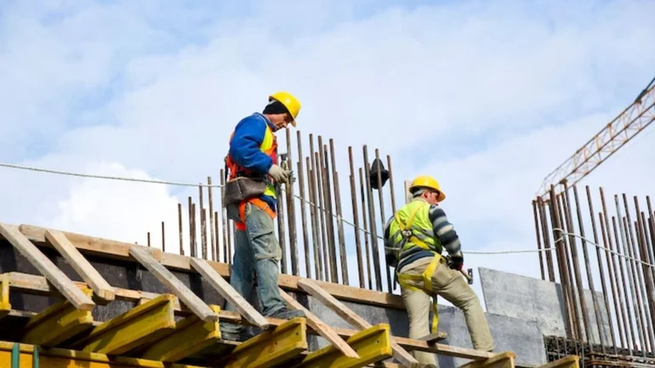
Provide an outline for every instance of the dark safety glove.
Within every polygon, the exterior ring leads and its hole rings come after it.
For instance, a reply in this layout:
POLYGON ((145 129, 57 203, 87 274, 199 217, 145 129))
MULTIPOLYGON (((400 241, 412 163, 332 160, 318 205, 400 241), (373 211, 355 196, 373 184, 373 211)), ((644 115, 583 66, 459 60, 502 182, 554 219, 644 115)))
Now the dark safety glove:
POLYGON ((462 253, 463 252, 459 251, 456 253, 451 255, 450 258, 450 262, 449 267, 452 269, 457 270, 461 270, 463 266, 464 262, 464 258, 462 253))

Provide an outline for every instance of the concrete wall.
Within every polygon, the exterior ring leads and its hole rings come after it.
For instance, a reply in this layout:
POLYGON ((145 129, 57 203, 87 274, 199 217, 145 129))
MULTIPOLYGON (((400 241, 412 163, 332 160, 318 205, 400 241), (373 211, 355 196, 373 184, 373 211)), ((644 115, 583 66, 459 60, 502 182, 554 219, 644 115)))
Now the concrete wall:
MULTIPOLYGON (((487 312, 498 315, 536 322, 544 335, 566 336, 564 310, 560 285, 547 281, 480 267, 479 272, 487 312)), ((586 309, 589 317, 593 343, 600 343, 591 290, 584 289, 586 309)), ((609 333, 608 315, 603 300, 603 294, 597 292, 596 296, 598 301, 602 324, 603 335, 607 345, 609 333)))

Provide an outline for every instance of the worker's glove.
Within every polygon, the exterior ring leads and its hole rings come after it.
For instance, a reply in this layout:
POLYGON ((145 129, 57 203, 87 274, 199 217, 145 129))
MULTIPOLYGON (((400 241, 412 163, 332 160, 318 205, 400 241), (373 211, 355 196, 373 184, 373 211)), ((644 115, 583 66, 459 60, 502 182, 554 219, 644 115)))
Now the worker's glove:
POLYGON ((463 266, 464 262, 464 258, 462 253, 463 252, 459 251, 457 253, 450 255, 450 260, 449 267, 452 269, 457 270, 461 270, 463 266))
POLYGON ((268 172, 275 181, 279 183, 282 182, 286 182, 291 174, 292 173, 290 170, 286 170, 282 169, 279 165, 273 164, 269 170, 268 172))

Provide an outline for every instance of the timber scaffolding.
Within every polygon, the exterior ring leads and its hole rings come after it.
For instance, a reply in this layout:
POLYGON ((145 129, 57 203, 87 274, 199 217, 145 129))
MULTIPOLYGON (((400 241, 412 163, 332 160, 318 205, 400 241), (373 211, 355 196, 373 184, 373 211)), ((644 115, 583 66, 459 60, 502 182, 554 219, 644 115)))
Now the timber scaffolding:
POLYGON ((586 198, 580 198, 577 185, 570 186, 564 181, 557 186, 551 185, 549 193, 542 197, 538 196, 532 202, 537 245, 539 252, 541 279, 561 285, 560 295, 564 314, 565 336, 545 336, 546 352, 550 360, 570 354, 580 355, 583 366, 655 366, 655 216, 650 198, 646 195, 646 206, 640 203, 637 196, 628 197, 625 193, 613 195, 613 202, 606 201, 603 187, 598 188, 598 197, 595 201, 589 186, 585 186, 586 198))

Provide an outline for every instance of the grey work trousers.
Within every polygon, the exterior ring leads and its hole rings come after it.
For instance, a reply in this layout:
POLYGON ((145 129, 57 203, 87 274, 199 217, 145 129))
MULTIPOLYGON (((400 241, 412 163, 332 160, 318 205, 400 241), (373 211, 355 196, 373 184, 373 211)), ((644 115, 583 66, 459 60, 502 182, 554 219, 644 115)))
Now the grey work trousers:
MULTIPOLYGON (((490 351, 494 350, 494 342, 478 297, 459 272, 451 269, 443 263, 439 263, 431 277, 432 289, 432 295, 441 296, 463 311, 473 346, 475 350, 490 351)), ((409 317, 409 338, 419 338, 430 334, 430 321, 429 314, 432 308, 430 297, 426 292, 410 290, 401 287, 402 297, 409 317)), ((432 364, 438 367, 438 362, 434 353, 412 351, 413 356, 422 364, 432 364)), ((430 263, 426 263, 409 269, 405 268, 401 270, 403 274, 414 275, 422 275, 430 263)), ((407 284, 423 290, 425 281, 408 280, 407 284)))

